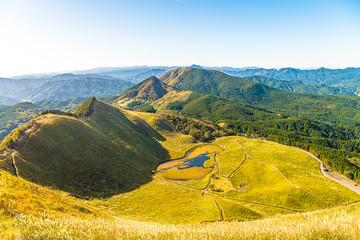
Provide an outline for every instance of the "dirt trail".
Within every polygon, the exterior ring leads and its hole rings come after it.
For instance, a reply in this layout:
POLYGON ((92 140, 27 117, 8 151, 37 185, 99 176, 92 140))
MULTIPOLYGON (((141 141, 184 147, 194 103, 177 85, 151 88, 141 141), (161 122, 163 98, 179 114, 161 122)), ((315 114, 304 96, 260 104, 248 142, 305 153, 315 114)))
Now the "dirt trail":
MULTIPOLYGON (((207 194, 211 195, 215 195, 221 198, 223 198, 239 204, 248 203, 246 204, 251 204, 268 207, 272 208, 285 210, 291 212, 303 212, 302 210, 294 209, 287 208, 279 206, 266 204, 258 202, 248 201, 243 200, 235 199, 222 195, 212 192, 207 192, 207 194)), ((196 191, 202 191, 205 189, 199 189, 185 185, 178 183, 177 182, 154 176, 153 177, 161 181, 166 182, 171 184, 190 189, 196 191)))
MULTIPOLYGON (((359 194, 360 194, 360 186, 359 186, 353 182, 335 173, 329 171, 325 171, 325 168, 323 163, 321 160, 311 153, 298 147, 290 146, 282 144, 273 141, 269 141, 288 147, 291 147, 302 151, 309 155, 315 159, 320 163, 319 171, 326 177, 336 182, 353 191, 359 194)), ((265 140, 268 141, 270 140, 265 140)))
MULTIPOLYGON (((208 183, 204 189, 200 189, 203 190, 202 195, 202 197, 209 200, 214 201, 214 202, 219 210, 221 215, 221 219, 217 221, 221 221, 225 220, 225 214, 219 203, 216 200, 212 199, 206 197, 207 192, 208 194, 208 189, 211 183, 212 176, 211 178, 210 176, 208 183)), ((214 174, 214 175, 218 173, 219 173, 219 165, 216 159, 217 153, 215 153, 214 158, 214 160, 217 170, 214 174)), ((201 223, 210 222, 215 222, 213 221, 204 221, 201 223)))
POLYGON ((238 167, 232 172, 231 173, 227 178, 230 179, 235 173, 237 171, 241 168, 246 161, 248 157, 248 156, 245 152, 243 148, 238 142, 238 140, 236 141, 242 149, 243 152, 245 156, 244 159, 239 166, 240 167, 238 167))
POLYGON ((223 210, 217 201, 213 199, 206 197, 207 191, 205 191, 202 193, 202 197, 204 197, 206 199, 214 202, 219 210, 220 214, 220 218, 222 219, 210 221, 202 221, 201 223, 215 222, 224 221, 225 219, 225 215, 223 210))
MULTIPOLYGON (((181 184, 177 182, 162 178, 157 177, 154 175, 153 177, 162 181, 176 185, 190 189, 196 191, 201 191, 202 193, 202 197, 203 197, 214 202, 219 210, 221 214, 221 220, 211 221, 204 221, 201 223, 212 222, 221 221, 225 220, 225 214, 219 203, 216 200, 206 197, 206 194, 212 195, 225 199, 229 200, 238 204, 245 204, 243 203, 251 204, 268 207, 272 208, 279 209, 291 212, 302 212, 301 210, 285 208, 285 207, 278 206, 272 205, 256 202, 240 200, 230 198, 210 191, 209 193, 208 188, 211 182, 211 178, 210 177, 209 181, 205 187, 200 189, 185 185, 181 184)), ((220 167, 216 159, 217 153, 216 153, 214 157, 215 164, 217 167, 217 171, 213 174, 217 174, 219 171, 219 167, 220 167)), ((241 164, 236 170, 240 168, 243 165, 241 164)), ((244 152, 246 156, 248 155, 244 152)))
POLYGON ((14 169, 14 173, 16 177, 19 177, 19 172, 17 166, 16 167, 15 156, 14 157, 15 153, 16 152, 12 152, 11 155, 11 159, 12 165, 14 169))
MULTIPOLYGON (((349 180, 335 173, 329 171, 325 171, 325 168, 323 162, 318 158, 312 154, 302 149, 300 149, 302 151, 306 153, 315 159, 320 163, 320 171, 323 175, 340 184, 357 193, 360 194, 360 187, 356 184, 349 180)), ((296 148, 298 149, 300 148, 296 148)))

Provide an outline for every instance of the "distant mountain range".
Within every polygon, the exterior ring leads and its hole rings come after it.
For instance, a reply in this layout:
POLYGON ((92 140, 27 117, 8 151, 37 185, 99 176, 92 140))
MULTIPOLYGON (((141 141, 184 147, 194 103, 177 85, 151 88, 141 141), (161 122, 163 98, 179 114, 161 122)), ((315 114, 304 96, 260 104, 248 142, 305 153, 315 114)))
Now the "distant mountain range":
MULTIPOLYGON (((12 105, 24 101, 29 101, 33 102, 40 101, 47 99, 58 100, 64 100, 76 97, 88 97, 92 96, 101 97, 117 94, 120 94, 137 83, 152 76, 159 77, 172 70, 178 67, 156 66, 135 66, 133 67, 103 68, 99 68, 55 75, 56 74, 41 74, 27 75, 10 78, 0 78, 0 105, 12 105)), ((292 68, 272 69, 267 69, 255 67, 236 68, 230 67, 206 67, 194 64, 193 63, 192 68, 212 70, 216 70, 230 75, 244 78, 283 90, 296 92, 313 93, 327 95, 354 96, 360 94, 360 68, 332 69, 321 68, 308 70, 304 70, 292 68)))
POLYGON ((10 79, 0 78, 0 105, 12 105, 20 102, 27 101, 35 102, 47 99, 58 100, 64 100, 79 97, 87 97, 94 96, 101 97, 121 93, 135 84, 133 83, 109 76, 101 76, 92 74, 88 75, 61 74, 52 77, 40 78, 18 79, 10 79))
POLYGON ((322 84, 314 82, 303 80, 297 80, 295 79, 290 81, 284 80, 279 80, 274 78, 261 76, 259 75, 255 75, 250 77, 245 77, 243 78, 252 81, 261 83, 272 87, 291 92, 308 93, 313 93, 323 95, 327 95, 350 96, 357 96, 353 91, 347 89, 329 86, 322 84))
POLYGON ((323 84, 327 86, 334 87, 342 88, 352 92, 359 95, 360 89, 360 68, 333 69, 322 68, 316 69, 307 70, 303 70, 292 68, 272 69, 254 68, 256 69, 236 70, 218 70, 233 76, 241 77, 262 76, 291 81, 296 80, 303 80, 311 82, 323 84))

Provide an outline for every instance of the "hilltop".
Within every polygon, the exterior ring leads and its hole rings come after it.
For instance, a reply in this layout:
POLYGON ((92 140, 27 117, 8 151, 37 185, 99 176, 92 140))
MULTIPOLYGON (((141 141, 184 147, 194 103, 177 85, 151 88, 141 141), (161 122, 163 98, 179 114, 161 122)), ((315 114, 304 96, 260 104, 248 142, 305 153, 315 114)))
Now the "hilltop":
POLYGON ((70 116, 51 114, 41 116, 30 125, 28 129, 36 125, 38 121, 43 121, 41 127, 33 133, 21 149, 9 156, 5 162, 15 159, 19 175, 23 178, 44 185, 53 186, 76 195, 85 196, 100 196, 129 191, 151 180, 151 171, 156 164, 169 158, 167 151, 157 142, 163 138, 158 133, 137 117, 128 118, 122 110, 110 106, 98 100, 86 101, 75 113, 90 117, 78 118, 70 116), (48 122, 43 120, 49 118, 48 122))
POLYGON ((130 107, 133 108, 139 105, 146 104, 147 102, 151 102, 161 98, 168 93, 172 91, 176 91, 174 87, 168 85, 154 76, 153 76, 141 82, 129 89, 125 92, 119 97, 111 102, 116 106, 130 107))

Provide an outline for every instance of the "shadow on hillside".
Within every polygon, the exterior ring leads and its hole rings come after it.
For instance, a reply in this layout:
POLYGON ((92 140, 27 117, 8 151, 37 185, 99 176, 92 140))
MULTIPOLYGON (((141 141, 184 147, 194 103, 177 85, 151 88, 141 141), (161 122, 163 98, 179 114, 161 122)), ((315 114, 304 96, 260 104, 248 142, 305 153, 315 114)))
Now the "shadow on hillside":
POLYGON ((38 133, 32 136, 16 158, 17 167, 21 177, 36 183, 65 191, 76 197, 85 198, 106 198, 118 194, 132 191, 152 181, 152 171, 161 162, 170 159, 169 152, 158 142, 166 140, 161 134, 140 118, 131 121, 119 110, 105 104, 94 119, 80 121, 76 119, 66 118, 53 124, 42 127, 38 133))

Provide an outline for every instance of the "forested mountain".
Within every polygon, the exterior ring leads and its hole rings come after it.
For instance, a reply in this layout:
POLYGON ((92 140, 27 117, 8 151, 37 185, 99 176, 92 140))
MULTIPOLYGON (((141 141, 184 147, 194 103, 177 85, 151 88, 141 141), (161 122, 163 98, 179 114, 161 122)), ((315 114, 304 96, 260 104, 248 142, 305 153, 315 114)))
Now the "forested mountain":
POLYGON ((35 101, 34 102, 46 99, 62 100, 69 99, 77 97, 85 97, 96 96, 100 97, 110 95, 121 93, 133 85, 133 83, 127 82, 120 80, 101 79, 97 78, 87 77, 81 77, 83 78, 68 80, 60 80, 48 82, 43 84, 37 88, 32 92, 31 101, 35 101))
POLYGON ((40 112, 44 111, 44 109, 40 107, 29 102, 23 102, 10 107, 8 106, 7 106, 0 108, 0 141, 14 129, 27 122, 38 115, 40 112))
POLYGON ((162 68, 158 69, 154 68, 156 69, 151 69, 147 71, 143 72, 141 72, 133 76, 128 77, 124 78, 124 80, 129 81, 134 83, 138 83, 152 76, 159 77, 161 76, 170 70, 170 69, 165 68, 165 69, 162 68))
MULTIPOLYGON (((254 68, 250 69, 220 69, 218 70, 233 76, 241 77, 262 76, 278 79, 292 81, 296 80, 309 81, 314 83, 318 83, 323 84, 327 86, 332 87, 342 88, 349 92, 349 91, 357 95, 360 91, 360 68, 332 69, 323 68, 308 70, 304 70, 292 68, 273 69, 254 68)), ((336 91, 333 95, 338 95, 336 91)), ((329 93, 331 94, 331 90, 329 93)))
POLYGON ((76 97, 78 98, 74 98, 65 100, 55 100, 47 99, 39 101, 35 103, 36 105, 46 109, 52 109, 66 111, 71 111, 75 110, 78 106, 80 104, 84 102, 87 98, 85 97, 76 97))
POLYGON ((355 92, 344 88, 331 87, 326 85, 312 82, 304 80, 293 80, 289 81, 276 79, 270 77, 266 77, 258 75, 248 77, 243 78, 252 81, 261 83, 275 88, 292 92, 307 93, 313 93, 323 95, 327 95, 350 96, 356 96, 355 92))
POLYGON ((333 79, 339 77, 343 77, 343 78, 360 74, 360 68, 333 69, 322 68, 309 70, 304 70, 293 68, 270 69, 258 68, 253 69, 248 69, 237 71, 232 71, 224 70, 223 72, 234 76, 243 77, 247 77, 257 75, 275 78, 285 80, 292 80, 296 79, 301 80, 306 80, 314 82, 322 83, 328 81, 326 80, 333 79))
POLYGON ((160 77, 164 82, 181 90, 188 90, 198 92, 204 94, 210 94, 234 101, 246 104, 250 104, 267 110, 285 115, 302 117, 314 120, 343 125, 357 125, 360 120, 360 111, 358 107, 360 103, 359 97, 348 97, 289 92, 273 88, 259 83, 228 75, 218 71, 208 70, 193 68, 186 68, 182 69, 178 68, 160 77))

